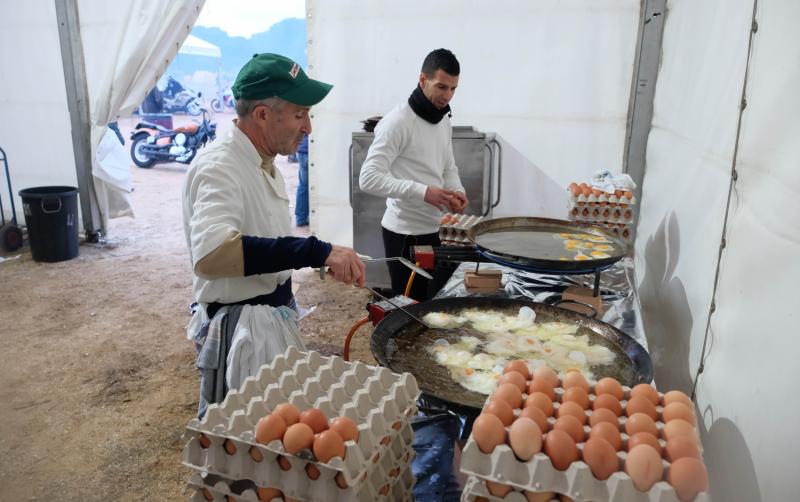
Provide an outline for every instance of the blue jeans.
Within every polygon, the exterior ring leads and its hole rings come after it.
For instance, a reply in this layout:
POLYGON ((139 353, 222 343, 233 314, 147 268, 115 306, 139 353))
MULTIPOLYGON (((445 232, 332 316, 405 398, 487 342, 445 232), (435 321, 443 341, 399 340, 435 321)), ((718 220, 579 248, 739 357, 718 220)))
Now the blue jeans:
POLYGON ((412 471, 416 478, 416 483, 413 489, 414 497, 417 502, 458 502, 460 497, 460 489, 453 470, 453 463, 455 443, 460 434, 461 424, 458 418, 453 417, 446 418, 415 427, 413 445, 416 455, 411 464, 412 471))
POLYGON ((296 194, 295 209, 296 225, 301 226, 308 225, 309 221, 309 207, 308 184, 308 153, 298 153, 299 165, 298 182, 296 194))

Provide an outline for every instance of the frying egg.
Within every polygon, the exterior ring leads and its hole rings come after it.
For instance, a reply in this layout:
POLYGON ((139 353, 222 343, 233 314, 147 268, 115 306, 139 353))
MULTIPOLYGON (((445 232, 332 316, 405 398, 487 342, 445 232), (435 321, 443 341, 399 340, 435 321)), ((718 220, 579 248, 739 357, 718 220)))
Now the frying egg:
POLYGON ((600 251, 595 250, 590 253, 591 256, 595 258, 602 259, 609 258, 612 256, 608 254, 600 251))
POLYGON ((580 253, 576 255, 574 259, 578 261, 583 261, 592 259, 590 257, 581 253, 580 253))
POLYGON ((472 435, 481 451, 486 454, 490 454, 496 446, 505 442, 506 433, 502 421, 496 416, 491 414, 483 413, 476 418, 473 426, 472 435))
MULTIPOLYGON (((598 251, 609 251, 613 249, 612 246, 605 244, 599 244, 594 246, 594 249, 598 251)), ((602 239, 604 240, 599 242, 609 242, 605 239, 602 239)))

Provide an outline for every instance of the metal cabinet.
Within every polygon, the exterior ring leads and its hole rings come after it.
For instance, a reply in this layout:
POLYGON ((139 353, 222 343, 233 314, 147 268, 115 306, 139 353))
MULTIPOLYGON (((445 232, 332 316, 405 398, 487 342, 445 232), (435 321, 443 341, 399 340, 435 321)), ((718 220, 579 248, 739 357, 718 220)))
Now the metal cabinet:
MULTIPOLYGON (((502 166, 502 150, 494 134, 477 131, 473 127, 455 126, 452 138, 455 162, 459 170, 459 175, 470 202, 465 214, 477 214, 490 217, 493 208, 499 204, 501 194, 500 189, 502 166)), ((353 212, 353 235, 354 247, 358 252, 374 257, 384 257, 384 251, 380 223, 386 207, 386 199, 361 192, 359 186, 360 171, 374 137, 372 132, 353 132, 350 150, 349 175, 350 181, 350 202, 353 212)), ((367 266, 367 282, 371 287, 390 288, 391 284, 387 268, 384 263, 375 263, 367 266)))

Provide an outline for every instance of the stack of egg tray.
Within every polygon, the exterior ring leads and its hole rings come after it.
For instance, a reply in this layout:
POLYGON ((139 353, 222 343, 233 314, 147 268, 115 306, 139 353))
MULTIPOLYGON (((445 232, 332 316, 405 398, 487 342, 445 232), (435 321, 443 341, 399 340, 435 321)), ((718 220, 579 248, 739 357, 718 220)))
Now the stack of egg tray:
POLYGON ((474 225, 483 220, 483 216, 446 213, 442 219, 439 231, 439 236, 443 246, 468 246, 472 245, 467 236, 467 231, 474 225))
POLYGON ((634 212, 632 207, 636 202, 636 197, 617 197, 616 195, 603 193, 599 197, 594 195, 582 195, 575 196, 570 194, 569 218, 573 221, 592 223, 604 227, 608 232, 628 243, 632 238, 631 226, 634 218, 634 212))
POLYGON ((187 426, 188 443, 183 452, 183 464, 203 475, 194 475, 189 485, 196 490, 192 500, 207 500, 210 493, 215 501, 259 501, 254 492, 257 487, 277 488, 288 498, 305 501, 345 502, 374 500, 397 501, 410 500, 414 481, 409 467, 415 451, 410 447, 414 438, 409 418, 417 413, 416 402, 420 392, 414 377, 406 373, 398 375, 385 368, 369 366, 360 362, 350 363, 336 356, 328 358, 312 351, 304 353, 291 346, 287 352, 261 368, 257 376, 247 378, 239 391, 232 390, 221 404, 210 406, 203 420, 192 419, 187 426), (266 445, 256 443, 254 430, 258 420, 286 401, 303 410, 314 407, 320 409, 330 419, 344 415, 356 422, 359 432, 358 442, 347 441, 344 461, 338 457, 325 464, 315 462, 308 449, 293 455, 286 453, 280 440, 275 440, 266 445), (305 471, 311 463, 321 472, 316 480, 311 480, 305 471), (278 456, 283 456, 292 467, 285 471, 279 465, 278 456), (262 461, 256 461, 250 454, 252 448, 261 453, 262 461), (199 440, 202 434, 210 444, 206 449, 199 440), (346 483, 346 488, 339 488, 337 481, 346 483))
MULTIPOLYGON (((462 494, 461 502, 473 502, 480 497, 490 501, 527 502, 524 491, 537 493, 548 492, 565 495, 577 502, 680 502, 673 488, 665 481, 670 463, 662 458, 663 473, 662 479, 646 492, 639 491, 624 470, 628 438, 624 428, 627 419, 624 415, 619 418, 619 429, 623 447, 617 453, 620 468, 604 481, 596 479, 587 464, 580 460, 572 463, 563 471, 557 470, 543 450, 526 462, 519 461, 508 444, 500 444, 489 454, 483 454, 471 434, 461 456, 460 471, 468 476, 468 482, 462 494), (485 480, 510 486, 514 489, 503 498, 490 495, 485 485, 485 480)), ((555 390, 556 395, 554 416, 548 417, 548 431, 552 429, 564 389, 558 386, 555 390)), ((663 408, 660 404, 657 408, 658 418, 656 423, 659 434, 659 443, 664 451, 666 443, 661 437, 664 425, 662 414, 663 408)), ((708 492, 701 492, 695 497, 694 502, 711 502, 708 492)), ((623 386, 625 397, 622 402, 624 410, 631 388, 623 386)), ((590 381, 590 401, 594 400, 594 382, 590 381)), ((588 418, 584 428, 585 438, 589 438, 588 418)), ((577 444, 581 458, 585 442, 577 444)), ((591 401, 586 417, 591 417, 591 401)), ((520 409, 514 409, 515 416, 519 416, 520 409)), ((658 393, 662 403, 664 394, 658 393)))

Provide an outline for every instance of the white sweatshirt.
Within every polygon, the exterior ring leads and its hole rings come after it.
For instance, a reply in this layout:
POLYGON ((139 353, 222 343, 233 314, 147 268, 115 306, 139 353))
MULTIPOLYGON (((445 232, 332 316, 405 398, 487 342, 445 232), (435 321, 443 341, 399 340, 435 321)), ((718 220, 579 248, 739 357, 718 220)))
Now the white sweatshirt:
POLYGON ((359 185, 362 191, 377 196, 387 197, 387 207, 382 220, 382 226, 393 232, 405 235, 417 235, 435 233, 439 228, 442 211, 423 201, 428 186, 450 190, 464 192, 455 163, 452 146, 452 129, 447 115, 437 124, 432 124, 416 115, 405 101, 380 120, 375 130, 374 139, 360 172, 359 185))

